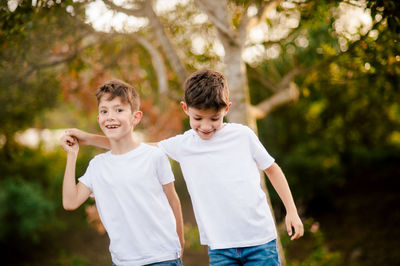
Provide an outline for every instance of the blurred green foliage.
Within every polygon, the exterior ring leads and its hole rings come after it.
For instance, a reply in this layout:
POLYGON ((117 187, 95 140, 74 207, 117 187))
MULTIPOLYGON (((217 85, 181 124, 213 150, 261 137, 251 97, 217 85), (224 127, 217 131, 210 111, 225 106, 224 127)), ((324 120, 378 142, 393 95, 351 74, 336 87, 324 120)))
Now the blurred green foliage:
POLYGON ((51 222, 54 206, 51 201, 44 197, 42 189, 39 184, 24 182, 21 178, 13 176, 15 177, 9 177, 1 181, 0 198, 0 237, 1 245, 3 246, 7 245, 15 247, 20 241, 36 243, 39 242, 39 237, 38 232, 45 227, 47 223, 51 222), (11 241, 15 243, 10 243, 11 241))
POLYGON ((32 122, 41 112, 55 107, 60 97, 61 90, 57 76, 61 68, 57 67, 62 63, 74 58, 75 39, 79 39, 81 32, 85 31, 85 27, 78 27, 77 19, 80 13, 79 11, 82 6, 71 1, 61 1, 59 5, 53 1, 39 1, 37 6, 32 6, 32 1, 19 1, 17 12, 12 12, 7 9, 7 1, 2 1, 0 7, 0 94, 0 103, 2 107, 0 111, 0 134, 4 134, 8 141, 12 141, 12 134, 17 131, 32 126, 32 122), (71 16, 65 9, 69 5, 74 7, 75 17, 71 16))
MULTIPOLYGON (((19 258, 20 261, 24 261, 24 258, 28 259, 33 255, 26 251, 30 249, 34 252, 38 248, 46 244, 44 241, 49 241, 57 237, 57 235, 66 230, 65 221, 58 215, 63 212, 61 204, 61 187, 63 174, 65 163, 65 157, 64 153, 61 149, 51 150, 47 150, 40 146, 34 149, 17 145, 11 158, 5 155, 4 150, 0 150, 0 253, 3 261, 15 262, 15 258, 19 258)), ((81 154, 77 166, 77 174, 82 175, 86 169, 88 161, 93 155, 93 149, 85 149, 81 154)))
MULTIPOLYGON (((384 163, 386 159, 394 156, 399 152, 400 143, 395 136, 400 132, 400 59, 399 33, 388 28, 386 24, 377 24, 374 29, 379 33, 374 37, 369 35, 353 44, 349 44, 347 50, 341 50, 338 36, 341 34, 335 31, 331 14, 331 4, 322 2, 317 5, 318 12, 304 11, 306 16, 301 25, 307 33, 308 46, 295 53, 286 50, 295 43, 286 43, 282 46, 283 52, 281 57, 265 62, 263 66, 263 74, 271 79, 283 75, 295 67, 305 71, 295 79, 300 88, 300 97, 297 103, 279 108, 258 123, 260 137, 271 153, 275 156, 287 175, 291 186, 298 201, 311 210, 323 209, 334 204, 334 188, 344 187, 352 176, 353 161, 374 157, 377 162, 384 163)), ((252 99, 263 99, 266 93, 254 79, 250 79, 252 99)), ((275 200, 277 195, 272 193, 275 200)))
MULTIPOLYGON (((398 224, 399 218, 393 211, 396 205, 399 185, 399 168, 395 162, 399 162, 400 146, 399 136, 400 128, 400 35, 395 25, 390 26, 383 19, 376 22, 369 34, 353 42, 345 38, 335 29, 331 9, 331 2, 320 1, 313 10, 304 10, 305 18, 300 26, 306 34, 309 45, 293 53, 294 41, 282 44, 282 57, 265 62, 257 73, 263 75, 272 80, 278 80, 292 69, 297 68, 303 72, 295 78, 300 90, 300 96, 297 102, 274 110, 268 117, 258 121, 259 135, 262 141, 283 169, 293 192, 297 204, 303 217, 319 217, 329 238, 301 239, 300 244, 307 246, 307 240, 321 246, 307 252, 311 255, 307 258, 297 254, 302 260, 295 260, 294 265, 366 265, 386 264, 393 265, 400 261, 396 253, 382 249, 390 238, 398 239, 399 231, 396 227, 385 223, 386 219, 398 224), (341 257, 327 251, 325 242, 336 243, 335 248, 342 251, 341 257), (355 234, 350 239, 347 234, 355 234), (369 230, 364 235, 363 230, 369 230)), ((253 103, 268 96, 257 79, 249 79, 253 103)), ((281 221, 286 213, 274 189, 269 190, 277 218, 281 221)), ((379 8, 373 13, 384 17, 383 9, 379 8)), ((288 248, 292 251, 301 247, 290 243, 288 248)), ((250 74, 256 70, 249 67, 250 74)), ((395 245, 393 240, 387 247, 395 245)), ((375 1, 379 4, 390 2, 375 1)))
POLYGON ((282 227, 280 231, 282 245, 286 251, 286 256, 289 258, 294 257, 298 257, 295 259, 288 259, 287 266, 335 266, 342 265, 340 252, 336 251, 331 251, 328 246, 325 237, 324 233, 320 229, 320 224, 310 217, 304 221, 304 226, 305 230, 303 238, 301 239, 301 243, 294 243, 292 248, 288 251, 286 246, 290 245, 290 238, 282 227))

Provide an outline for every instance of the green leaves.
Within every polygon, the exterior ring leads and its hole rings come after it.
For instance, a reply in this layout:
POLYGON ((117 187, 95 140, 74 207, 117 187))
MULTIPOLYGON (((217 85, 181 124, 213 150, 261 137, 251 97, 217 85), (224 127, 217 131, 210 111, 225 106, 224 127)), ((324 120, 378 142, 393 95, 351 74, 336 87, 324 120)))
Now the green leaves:
POLYGON ((44 197, 41 187, 39 185, 32 183, 27 183, 17 176, 11 176, 1 181, 0 192, 0 242, 3 246, 6 244, 12 246, 17 245, 19 241, 28 241, 24 244, 35 243, 39 242, 39 232, 51 219, 54 207, 50 201, 44 197))
MULTIPOLYGON (((296 67, 305 70, 294 78, 302 93, 297 103, 276 110, 268 117, 258 123, 260 136, 271 153, 281 162, 296 195, 311 209, 324 204, 334 204, 332 190, 345 185, 353 178, 358 178, 347 173, 352 171, 354 161, 358 161, 386 149, 399 149, 400 122, 399 108, 400 96, 400 46, 398 42, 400 34, 386 23, 377 24, 372 34, 361 36, 359 40, 347 40, 348 50, 340 50, 340 35, 335 32, 335 18, 331 13, 336 4, 312 1, 307 3, 314 8, 312 13, 305 4, 302 9, 302 20, 299 27, 304 27, 302 35, 308 40, 308 46, 302 48, 297 47, 292 53, 284 52, 277 59, 266 61, 256 70, 249 69, 252 101, 256 103, 270 94, 267 87, 259 83, 252 73, 258 70, 258 75, 276 84, 296 67)), ((371 1, 376 4, 374 13, 385 17, 383 11, 391 1, 371 1)), ((377 158, 383 162, 386 160, 377 158)))

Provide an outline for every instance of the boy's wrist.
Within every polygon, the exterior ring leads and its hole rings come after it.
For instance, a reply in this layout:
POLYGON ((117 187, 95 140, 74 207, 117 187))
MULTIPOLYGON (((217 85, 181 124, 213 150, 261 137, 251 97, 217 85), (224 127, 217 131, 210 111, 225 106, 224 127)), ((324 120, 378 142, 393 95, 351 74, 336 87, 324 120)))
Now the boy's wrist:
POLYGON ((286 213, 289 214, 297 214, 298 212, 297 213, 297 208, 296 207, 292 207, 290 208, 286 208, 286 213))
POLYGON ((71 151, 67 153, 67 158, 76 160, 78 156, 78 152, 71 151))

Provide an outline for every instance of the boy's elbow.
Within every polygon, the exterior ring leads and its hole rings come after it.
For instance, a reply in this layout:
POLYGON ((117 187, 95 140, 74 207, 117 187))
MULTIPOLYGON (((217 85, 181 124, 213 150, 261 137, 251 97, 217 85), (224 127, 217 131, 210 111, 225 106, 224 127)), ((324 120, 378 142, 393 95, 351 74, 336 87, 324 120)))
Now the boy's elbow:
POLYGON ((76 208, 71 207, 67 206, 64 206, 64 209, 67 211, 74 211, 76 208))
POLYGON ((67 211, 72 211, 77 209, 78 207, 77 205, 70 202, 63 201, 63 208, 67 211))

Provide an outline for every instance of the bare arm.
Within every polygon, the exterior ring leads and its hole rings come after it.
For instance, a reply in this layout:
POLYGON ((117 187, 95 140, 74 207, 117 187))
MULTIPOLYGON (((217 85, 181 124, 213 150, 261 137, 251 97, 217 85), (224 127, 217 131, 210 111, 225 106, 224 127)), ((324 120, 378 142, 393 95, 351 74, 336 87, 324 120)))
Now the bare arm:
POLYGON ((284 205, 286 210, 286 216, 285 220, 286 226, 289 236, 291 236, 291 240, 297 239, 304 235, 304 228, 300 218, 297 212, 297 209, 294 202, 288 183, 280 167, 274 162, 270 167, 264 170, 268 177, 271 183, 278 194, 284 205), (294 232, 292 232, 292 228, 294 228, 294 232))
POLYGON ((179 238, 182 250, 182 254, 180 255, 183 255, 184 245, 185 242, 184 237, 184 232, 183 219, 180 201, 175 189, 174 184, 173 182, 163 185, 164 194, 165 193, 167 197, 167 198, 172 209, 176 220, 176 228, 179 238))
POLYGON ((93 134, 74 128, 70 128, 72 129, 67 129, 65 132, 66 135, 76 138, 78 140, 79 144, 86 145, 90 145, 102 148, 109 149, 111 148, 108 138, 102 135, 93 134))
POLYGON ((67 154, 67 159, 66 166, 63 183, 62 192, 62 200, 64 209, 69 210, 74 210, 79 207, 82 203, 86 201, 89 196, 91 192, 86 186, 81 183, 76 184, 75 177, 76 162, 79 149, 79 146, 75 139, 67 135, 64 135, 61 140, 61 145, 67 154))

